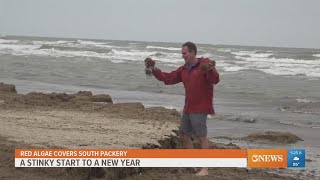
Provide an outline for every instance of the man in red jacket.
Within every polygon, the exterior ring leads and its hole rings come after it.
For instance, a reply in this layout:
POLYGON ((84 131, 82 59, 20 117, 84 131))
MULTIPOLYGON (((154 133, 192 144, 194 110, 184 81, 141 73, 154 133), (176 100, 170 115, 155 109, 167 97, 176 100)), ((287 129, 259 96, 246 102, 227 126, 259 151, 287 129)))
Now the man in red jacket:
MULTIPOLYGON (((214 85, 220 81, 219 74, 214 66, 215 66, 215 62, 205 58, 196 58, 197 48, 195 44, 191 42, 187 42, 183 44, 181 49, 182 57, 185 61, 185 64, 176 70, 169 73, 163 72, 159 69, 155 67, 155 61, 148 57, 145 61, 146 68, 151 71, 154 76, 160 81, 163 81, 167 85, 171 85, 182 82, 185 89, 185 103, 181 120, 180 128, 184 148, 191 149, 193 148, 191 137, 193 131, 198 138, 202 149, 208 149, 207 127, 206 123, 208 114, 214 114, 213 101, 213 97, 214 85)), ((208 168, 203 168, 195 175, 204 176, 208 175, 208 168)))

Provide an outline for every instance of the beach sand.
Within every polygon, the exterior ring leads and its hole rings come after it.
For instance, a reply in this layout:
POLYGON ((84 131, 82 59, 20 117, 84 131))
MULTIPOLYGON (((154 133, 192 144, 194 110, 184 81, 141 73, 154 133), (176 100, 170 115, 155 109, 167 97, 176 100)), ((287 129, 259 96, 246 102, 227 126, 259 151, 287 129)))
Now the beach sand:
MULTIPOLYGON (((30 93, 26 95, 18 94, 13 85, 0 84, 0 151, 2 160, 0 162, 0 179, 118 179, 123 178, 128 179, 292 179, 294 178, 281 176, 257 169, 247 171, 242 168, 211 168, 208 177, 196 178, 188 168, 14 168, 14 149, 17 148, 181 148, 178 132, 180 113, 175 110, 171 110, 160 107, 146 108, 140 103, 123 103, 113 104, 110 96, 106 95, 102 95, 96 96, 89 92, 80 92, 76 94, 53 93, 49 94, 37 93, 30 93)), ((211 148, 239 148, 231 145, 217 144, 211 142, 211 148)))

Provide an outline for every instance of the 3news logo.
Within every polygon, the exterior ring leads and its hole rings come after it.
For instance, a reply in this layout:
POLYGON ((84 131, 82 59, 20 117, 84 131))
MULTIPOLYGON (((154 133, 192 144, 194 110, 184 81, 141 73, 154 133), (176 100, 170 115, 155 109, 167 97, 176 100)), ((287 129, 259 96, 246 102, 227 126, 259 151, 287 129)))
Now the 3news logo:
POLYGON ((253 168, 283 168, 287 167, 287 150, 281 149, 248 149, 247 154, 248 152, 248 167, 253 168))
POLYGON ((300 168, 305 167, 305 150, 303 149, 289 149, 287 153, 288 157, 287 155, 288 161, 287 167, 290 168, 300 168))
POLYGON ((284 158, 283 160, 283 155, 256 155, 256 154, 252 156, 251 160, 256 163, 259 162, 283 162, 284 158))

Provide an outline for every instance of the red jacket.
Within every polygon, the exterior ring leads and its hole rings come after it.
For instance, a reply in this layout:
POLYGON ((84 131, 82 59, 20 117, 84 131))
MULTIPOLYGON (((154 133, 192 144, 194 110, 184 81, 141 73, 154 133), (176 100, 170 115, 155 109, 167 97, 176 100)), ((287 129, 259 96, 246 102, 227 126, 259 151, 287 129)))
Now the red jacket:
POLYGON ((205 72, 200 69, 200 64, 205 62, 205 64, 209 63, 209 59, 205 58, 198 58, 198 62, 190 71, 185 65, 180 67, 176 70, 169 73, 162 72, 161 70, 157 69, 153 70, 153 74, 159 81, 163 81, 166 85, 170 85, 178 83, 183 82, 185 89, 185 98, 184 113, 201 113, 214 114, 213 101, 214 84, 216 84, 220 81, 219 74, 214 66, 209 72, 205 72))

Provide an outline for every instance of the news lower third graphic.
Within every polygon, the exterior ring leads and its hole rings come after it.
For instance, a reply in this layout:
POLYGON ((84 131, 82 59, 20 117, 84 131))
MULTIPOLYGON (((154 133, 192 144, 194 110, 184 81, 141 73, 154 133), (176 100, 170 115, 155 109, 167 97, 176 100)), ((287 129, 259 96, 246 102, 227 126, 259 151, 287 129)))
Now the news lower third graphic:
POLYGON ((290 168, 304 168, 305 166, 305 150, 303 149, 288 149, 287 158, 288 162, 287 167, 290 168))
POLYGON ((305 149, 190 149, 108 149, 15 149, 15 167, 221 167, 276 168, 305 168, 305 149))

